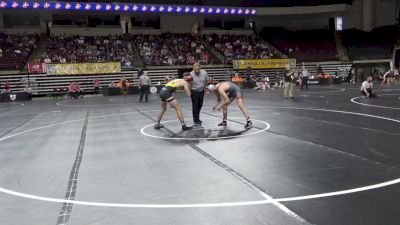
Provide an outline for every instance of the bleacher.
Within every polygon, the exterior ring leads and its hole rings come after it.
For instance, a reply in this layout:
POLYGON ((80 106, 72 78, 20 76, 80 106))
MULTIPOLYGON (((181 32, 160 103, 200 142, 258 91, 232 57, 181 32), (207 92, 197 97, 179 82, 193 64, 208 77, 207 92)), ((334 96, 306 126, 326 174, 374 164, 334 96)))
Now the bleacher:
POLYGON ((370 32, 365 32, 360 30, 352 29, 342 31, 342 35, 343 43, 346 47, 348 51, 349 55, 352 60, 367 60, 388 59, 392 58, 392 53, 393 47, 396 42, 396 26, 387 26, 378 28, 370 32))
MULTIPOLYGON (((343 77, 347 76, 350 69, 352 65, 350 64, 343 64, 339 62, 330 62, 332 63, 326 62, 328 63, 322 63, 320 64, 322 68, 324 74, 336 75, 339 76, 343 77)), ((283 75, 284 71, 284 69, 283 68, 277 69, 273 68, 275 69, 255 69, 251 72, 255 73, 257 70, 257 73, 262 74, 268 77, 270 81, 271 84, 276 84, 274 83, 279 82, 279 77, 283 75)), ((316 76, 317 74, 317 64, 319 63, 305 63, 305 67, 306 67, 310 74, 310 79, 316 76)), ((237 70, 237 71, 243 73, 241 74, 246 74, 246 70, 237 70)), ((296 64, 300 71, 301 70, 302 64, 296 64)))
MULTIPOLYGON (((45 74, 39 74, 29 75, 29 80, 31 85, 32 91, 33 96, 46 96, 50 95, 57 94, 61 91, 68 89, 69 84, 72 82, 78 82, 83 90, 89 93, 93 92, 93 80, 97 77, 99 78, 101 86, 107 86, 111 82, 115 83, 119 81, 122 76, 131 81, 135 85, 137 85, 138 81, 137 71, 132 71, 128 72, 125 72, 118 74, 84 75, 65 75, 49 76, 45 74)), ((18 92, 24 89, 26 85, 26 81, 28 80, 28 74, 13 74, 9 75, 0 75, 0 80, 3 85, 5 81, 9 81, 11 86, 11 91, 18 92)))
POLYGON ((68 88, 68 86, 71 82, 75 82, 79 83, 81 87, 85 92, 89 93, 93 93, 93 81, 97 76, 100 81, 100 86, 107 86, 110 82, 117 83, 121 78, 123 76, 134 84, 138 83, 137 71, 133 71, 131 72, 124 72, 120 74, 112 74, 90 75, 79 75, 61 76, 31 75, 32 78, 36 80, 37 87, 36 90, 38 95, 46 95, 53 94, 58 89, 68 88))
POLYGON ((151 78, 152 84, 158 84, 156 83, 165 84, 165 78, 166 76, 173 77, 178 77, 178 70, 149 70, 147 71, 150 78, 151 78))
POLYGON ((227 81, 231 79, 231 75, 232 71, 233 71, 231 67, 224 67, 222 68, 211 68, 205 69, 207 72, 209 77, 211 76, 218 82, 227 81))
MULTIPOLYGON (((29 75, 29 78, 32 90, 32 94, 35 96, 50 96, 54 94, 59 94, 60 91, 66 91, 71 82, 78 82, 83 90, 88 93, 93 93, 93 80, 97 77, 99 78, 101 86, 106 86, 111 82, 117 83, 121 78, 123 76, 132 82, 134 86, 138 86, 138 71, 130 71, 128 72, 124 72, 117 74, 84 75, 63 75, 49 76, 45 74, 33 74, 29 75)), ((0 81, 3 86, 6 81, 10 82, 12 92, 17 92, 21 91, 25 88, 28 78, 28 74, 7 74, 3 75, 0 75, 0 81)), ((165 84, 164 77, 168 75, 169 76, 178 77, 178 70, 174 69, 167 70, 149 70, 148 73, 151 78, 154 85, 159 84, 165 84)), ((230 76, 231 68, 227 67, 222 68, 207 68, 206 70, 208 74, 218 81, 230 80, 230 76)))
POLYGON ((133 42, 140 55, 144 65, 153 66, 166 66, 187 65, 191 65, 195 62, 198 62, 204 65, 220 64, 218 58, 213 55, 207 47, 206 43, 200 38, 193 36, 190 34, 181 34, 166 33, 159 35, 135 35, 133 42))
POLYGON ((326 61, 338 61, 338 54, 336 46, 334 33, 327 29, 315 30, 292 31, 288 31, 283 28, 264 28, 261 34, 262 37, 290 58, 295 58, 299 61, 305 62, 326 61))
POLYGON ((7 35, 0 32, 0 70, 9 70, 22 69, 25 64, 33 52, 36 47, 37 42, 39 38, 37 35, 7 35))

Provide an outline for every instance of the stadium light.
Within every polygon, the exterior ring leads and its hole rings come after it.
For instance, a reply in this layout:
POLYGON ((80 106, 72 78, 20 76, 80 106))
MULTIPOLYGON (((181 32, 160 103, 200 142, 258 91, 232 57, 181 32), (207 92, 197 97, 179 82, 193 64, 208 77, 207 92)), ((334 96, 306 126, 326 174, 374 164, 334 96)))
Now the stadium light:
POLYGON ((220 14, 243 15, 256 15, 257 13, 256 9, 252 8, 221 7, 201 6, 202 7, 196 6, 168 5, 131 4, 107 3, 85 2, 87 3, 77 2, 73 3, 69 2, 48 2, 26 1, 21 1, 18 0, 14 1, 0 1, 0 9, 14 9, 37 10, 50 10, 89 11, 104 11, 115 12, 124 11, 160 13, 160 12, 185 14, 189 13, 198 14, 198 13, 205 14, 220 14))

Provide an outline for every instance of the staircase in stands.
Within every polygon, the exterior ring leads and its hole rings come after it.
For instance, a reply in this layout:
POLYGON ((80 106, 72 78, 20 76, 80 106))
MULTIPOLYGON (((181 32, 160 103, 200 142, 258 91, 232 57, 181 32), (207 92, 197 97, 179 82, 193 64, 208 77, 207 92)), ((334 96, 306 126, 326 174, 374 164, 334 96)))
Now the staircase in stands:
POLYGON ((339 60, 342 62, 350 62, 350 59, 346 48, 342 43, 342 38, 340 30, 339 32, 335 32, 335 41, 338 54, 339 60))

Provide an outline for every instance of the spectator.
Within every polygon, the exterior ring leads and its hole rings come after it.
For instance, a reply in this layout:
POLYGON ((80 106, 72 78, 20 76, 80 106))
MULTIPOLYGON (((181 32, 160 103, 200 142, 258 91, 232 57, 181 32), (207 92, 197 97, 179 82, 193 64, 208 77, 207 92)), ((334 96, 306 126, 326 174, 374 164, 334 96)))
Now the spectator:
POLYGON ((286 100, 289 97, 291 99, 293 98, 294 86, 295 79, 293 70, 291 68, 290 64, 288 64, 285 66, 284 77, 284 96, 286 100))
POLYGON ((233 78, 232 77, 232 82, 240 86, 244 86, 243 85, 244 80, 237 72, 233 78))
POLYGON ((391 78, 390 80, 391 72, 391 70, 388 70, 383 76, 382 86, 383 85, 386 83, 388 85, 390 85, 391 78))
POLYGON ((9 82, 10 81, 6 81, 4 85, 4 88, 5 92, 10 92, 11 90, 11 86, 9 82))
POLYGON ((44 59, 44 63, 48 64, 51 63, 51 59, 47 57, 44 59))
POLYGON ((128 92, 128 88, 126 80, 124 76, 123 76, 119 82, 118 81, 117 87, 121 89, 121 94, 126 95, 128 92))
POLYGON ((76 89, 76 85, 75 82, 71 82, 68 88, 68 90, 69 94, 68 94, 71 98, 76 99, 80 96, 79 95, 76 89))
POLYGON ((140 76, 139 80, 140 98, 140 102, 142 102, 143 98, 144 94, 145 96, 145 101, 148 102, 148 97, 150 90, 151 80, 149 76, 147 71, 145 71, 144 70, 143 75, 140 76))
POLYGON ((166 65, 191 65, 198 61, 201 64, 211 64, 217 61, 205 46, 202 39, 199 39, 189 34, 164 34, 160 35, 142 35, 134 37, 134 42, 138 48, 141 56, 145 64, 157 66, 166 65))
POLYGON ((111 81, 110 82, 108 86, 109 88, 113 88, 117 86, 111 81))
POLYGON ((25 64, 31 55, 33 51, 36 47, 36 44, 38 39, 38 35, 7 35, 0 32, 0 69, 21 69, 25 64))
POLYGON ((79 83, 76 82, 75 85, 75 90, 78 94, 79 99, 80 98, 83 98, 84 94, 84 93, 79 84, 79 83))
POLYGON ((301 88, 299 89, 303 90, 304 85, 306 86, 306 90, 308 90, 308 84, 309 72, 305 66, 303 62, 302 69, 302 71, 300 75, 301 79, 301 88))
POLYGON ((372 76, 368 76, 367 80, 362 83, 361 88, 361 92, 364 97, 369 98, 374 98, 378 96, 373 92, 372 87, 373 89, 372 76))
POLYGON ((100 81, 98 77, 96 77, 93 82, 94 88, 94 94, 97 95, 98 95, 99 91, 100 83, 100 81))
POLYGON ((205 40, 212 46, 214 46, 227 60, 229 64, 235 59, 267 59, 273 57, 275 54, 274 50, 270 48, 259 39, 244 35, 214 35, 209 36, 205 36, 205 40))
POLYGON ((214 85, 218 83, 213 77, 214 76, 209 76, 208 83, 210 84, 214 84, 214 85))
POLYGON ((126 81, 126 86, 128 89, 132 87, 133 87, 133 83, 128 79, 126 81))
POLYGON ((90 37, 68 36, 67 37, 61 36, 51 37, 48 40, 48 44, 46 53, 42 59, 43 62, 47 61, 65 63, 88 63, 109 62, 114 61, 119 62, 123 61, 128 62, 132 62, 134 53, 129 36, 100 36, 90 37))
POLYGON ((254 89, 258 90, 262 90, 271 89, 271 86, 269 82, 269 78, 266 76, 262 78, 257 78, 256 83, 256 87, 254 89))

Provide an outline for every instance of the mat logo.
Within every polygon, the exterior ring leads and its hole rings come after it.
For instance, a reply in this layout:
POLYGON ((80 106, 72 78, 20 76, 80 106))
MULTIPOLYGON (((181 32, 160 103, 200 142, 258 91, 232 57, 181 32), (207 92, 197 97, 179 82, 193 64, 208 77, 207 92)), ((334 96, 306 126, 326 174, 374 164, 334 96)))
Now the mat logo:
POLYGON ((10 94, 10 99, 11 101, 15 101, 16 99, 16 95, 14 94, 10 94))

